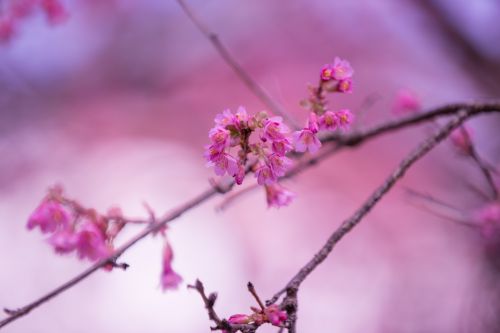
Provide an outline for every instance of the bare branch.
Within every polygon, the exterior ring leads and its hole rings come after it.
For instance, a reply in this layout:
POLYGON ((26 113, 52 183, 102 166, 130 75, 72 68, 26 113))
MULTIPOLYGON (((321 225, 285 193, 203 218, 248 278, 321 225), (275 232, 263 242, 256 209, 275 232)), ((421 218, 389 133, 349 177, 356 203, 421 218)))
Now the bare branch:
POLYGON ((295 128, 300 128, 287 112, 254 80, 250 76, 236 61, 231 55, 223 43, 222 43, 217 34, 210 30, 194 12, 184 0, 177 0, 180 6, 188 17, 203 35, 210 41, 221 57, 253 94, 263 102, 274 114, 282 117, 287 123, 295 128))

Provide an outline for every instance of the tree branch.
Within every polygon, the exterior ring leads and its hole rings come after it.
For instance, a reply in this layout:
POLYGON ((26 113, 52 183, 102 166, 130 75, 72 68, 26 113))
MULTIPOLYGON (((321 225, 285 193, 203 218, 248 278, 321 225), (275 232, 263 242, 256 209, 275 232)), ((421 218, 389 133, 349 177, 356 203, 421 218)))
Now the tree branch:
POLYGON ((197 16, 184 0, 177 0, 177 1, 182 9, 191 21, 198 29, 211 43, 224 61, 255 96, 263 102, 274 114, 282 117, 287 123, 295 128, 300 128, 297 124, 283 108, 254 80, 250 76, 236 61, 231 55, 216 33, 210 30, 197 16))

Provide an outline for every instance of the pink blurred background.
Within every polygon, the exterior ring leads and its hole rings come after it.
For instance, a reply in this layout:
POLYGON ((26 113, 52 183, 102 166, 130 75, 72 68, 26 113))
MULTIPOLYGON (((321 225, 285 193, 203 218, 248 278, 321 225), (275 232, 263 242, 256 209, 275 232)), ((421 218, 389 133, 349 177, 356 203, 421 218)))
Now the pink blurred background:
MULTIPOLYGON (((183 13, 176 1, 143 0, 65 1, 71 18, 63 25, 48 26, 42 16, 31 17, 9 44, 0 46, 0 307, 16 307, 27 303, 82 271, 89 264, 55 255, 38 232, 26 232, 25 221, 52 183, 62 183, 68 195, 103 211, 118 204, 128 216, 145 216, 144 201, 161 214, 205 189, 213 171, 205 168, 202 153, 215 113, 242 105, 254 113, 265 106, 250 93, 183 13)), ((356 128, 364 128, 394 117, 390 111, 397 90, 407 87, 417 94, 426 108, 452 102, 497 98, 500 85, 500 3, 486 0, 413 0, 265 1, 193 0, 188 3, 219 36, 240 64, 298 120, 306 116, 297 103, 306 96, 306 84, 315 82, 321 66, 337 56, 348 59, 355 69, 355 94, 338 97, 332 104, 359 110, 368 97, 376 102, 358 117, 356 128)), ((500 332, 500 269, 485 257, 481 237, 474 231, 442 220, 415 206, 418 200, 405 194, 403 186, 428 192, 468 212, 482 203, 467 187, 466 181, 484 188, 483 179, 471 163, 457 156, 448 144, 443 144, 414 167, 405 178, 337 248, 323 265, 305 282, 299 294, 300 308, 298 327, 301 332, 500 332)), ((253 282, 264 299, 274 294, 314 254, 335 227, 348 217, 399 162, 429 132, 417 128, 377 139, 355 150, 344 151, 285 184, 299 195, 290 207, 279 210, 266 208, 263 190, 250 193, 221 213, 214 210, 223 198, 212 199, 174 222, 168 232, 176 257, 174 266, 188 284, 200 277, 208 290, 219 292, 217 311, 224 316, 247 311, 253 302, 245 287, 248 280, 253 282)), ((125 272, 100 272, 4 330, 8 332, 210 332, 208 320, 199 296, 182 285, 179 290, 162 293, 159 287, 162 242, 158 239, 145 239, 121 258, 132 266, 125 272)), ((499 116, 485 116, 472 122, 479 152, 495 165, 500 165, 499 116)), ((118 243, 138 231, 129 230, 118 243)))

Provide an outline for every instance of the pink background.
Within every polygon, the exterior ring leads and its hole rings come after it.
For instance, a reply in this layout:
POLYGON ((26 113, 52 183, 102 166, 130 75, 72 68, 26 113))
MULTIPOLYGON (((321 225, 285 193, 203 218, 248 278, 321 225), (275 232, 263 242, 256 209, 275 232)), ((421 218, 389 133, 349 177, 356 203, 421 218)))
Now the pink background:
MULTIPOLYGON (((205 189, 213 171, 205 168, 202 153, 215 113, 243 105, 251 112, 260 111, 265 106, 250 93, 173 1, 146 0, 66 1, 71 19, 62 26, 49 27, 41 16, 31 18, 11 43, 0 48, 0 308, 21 306, 84 270, 88 263, 54 255, 39 232, 26 232, 25 221, 51 184, 62 183, 70 197, 102 211, 119 204, 127 215, 145 217, 144 200, 160 215, 205 189)), ((355 69, 355 93, 332 100, 333 107, 349 107, 358 114, 356 128, 366 128, 394 117, 389 110, 399 88, 409 88, 420 96, 425 109, 452 102, 498 97, 500 72, 500 6, 492 1, 323 0, 297 1, 266 1, 194 0, 189 2, 202 19, 217 33, 240 64, 297 119, 306 119, 297 102, 306 96, 306 83, 315 83, 321 66, 337 56, 348 59, 355 69), (359 108, 369 96, 377 101, 360 116, 359 108)), ((467 182, 486 188, 479 172, 445 143, 417 164, 405 178, 341 244, 304 284, 300 292, 299 331, 304 332, 498 332, 499 269, 486 259, 481 238, 475 231, 444 221, 418 207, 430 204, 404 194, 404 186, 427 192, 469 212, 482 203, 467 187, 467 182)), ((289 208, 267 210, 262 189, 244 196, 224 212, 214 211, 223 198, 213 199, 176 220, 168 231, 176 257, 173 266, 189 284, 199 277, 210 291, 218 291, 217 311, 223 316, 245 312, 254 304, 246 289, 247 280, 253 282, 264 299, 274 294, 308 260, 341 221, 350 216, 407 153, 427 135, 429 127, 381 137, 355 150, 344 151, 285 184, 299 195, 289 208)), ((159 285, 162 240, 147 238, 121 257, 132 266, 125 272, 100 272, 26 317, 5 328, 5 332, 209 332, 209 323, 199 296, 182 285, 178 291, 161 292, 159 285)), ((486 116, 472 121, 479 152, 496 165, 500 164, 499 116, 486 116)), ((132 228, 117 241, 122 242, 139 230, 132 228)), ((261 332, 275 332, 276 328, 266 327, 261 332)))

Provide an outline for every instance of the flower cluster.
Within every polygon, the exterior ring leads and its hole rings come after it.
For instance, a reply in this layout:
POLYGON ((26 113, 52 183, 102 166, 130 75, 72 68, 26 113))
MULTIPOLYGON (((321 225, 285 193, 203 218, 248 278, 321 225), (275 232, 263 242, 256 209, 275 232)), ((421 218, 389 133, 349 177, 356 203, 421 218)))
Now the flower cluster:
POLYGON ((302 105, 311 111, 305 127, 289 136, 289 130, 280 117, 271 117, 264 111, 250 116, 242 106, 233 114, 230 110, 226 110, 215 117, 215 125, 209 132, 210 144, 205 147, 205 158, 218 176, 228 175, 234 178, 236 184, 241 185, 247 172, 253 172, 257 179, 257 183, 265 187, 268 206, 280 207, 288 205, 294 199, 294 194, 278 183, 279 178, 284 176, 293 162, 285 155, 294 149, 298 152, 306 152, 315 153, 322 145, 317 135, 320 130, 333 131, 339 129, 346 130, 353 121, 353 114, 347 109, 332 111, 327 108, 326 94, 330 92, 352 93, 352 80, 353 70, 348 62, 339 58, 335 58, 333 63, 324 66, 321 71, 318 87, 310 87, 311 94, 308 100, 303 101, 302 105))
POLYGON ((60 188, 53 188, 28 219, 27 227, 29 230, 39 227, 42 233, 49 234, 48 242, 58 254, 64 254, 76 252, 79 259, 86 259, 94 261, 108 257, 113 251, 112 240, 120 227, 109 219, 99 215, 95 210, 89 209, 84 209, 64 198, 60 188))
POLYGON ((294 142, 296 151, 314 153, 321 147, 321 143, 316 134, 321 130, 333 131, 337 129, 348 129, 353 120, 353 115, 349 109, 341 109, 337 111, 328 110, 326 96, 327 93, 351 93, 353 84, 352 81, 352 76, 354 72, 348 61, 339 58, 335 58, 333 63, 323 66, 320 73, 319 85, 317 87, 309 86, 310 94, 308 99, 301 102, 301 105, 311 111, 305 127, 293 134, 294 142))
POLYGON ((17 32, 22 21, 26 19, 38 10, 41 10, 45 15, 50 24, 57 24, 63 22, 69 16, 65 8, 59 0, 6 0, 2 4, 2 10, 0 14, 0 43, 4 43, 10 41, 17 32))
MULTIPOLYGON (((252 307, 253 313, 249 315, 243 314, 236 314, 229 317, 228 322, 231 324, 255 324, 259 326, 265 323, 269 323, 275 326, 282 327, 287 319, 287 313, 279 308, 275 303, 261 310, 252 307)), ((228 333, 227 331, 223 331, 223 333, 228 333)))
POLYGON ((228 109, 215 117, 215 125, 209 132, 209 137, 211 144, 206 146, 204 155, 209 165, 214 168, 216 175, 221 176, 228 175, 234 178, 236 184, 242 184, 247 172, 247 167, 254 172, 258 184, 265 187, 269 206, 279 207, 289 204, 294 195, 277 183, 278 179, 286 174, 292 163, 286 154, 293 149, 289 134, 289 130, 280 117, 271 117, 265 112, 260 112, 250 117, 244 107, 240 107, 234 114, 228 109))
MULTIPOLYGON (((29 230, 39 228, 42 233, 49 235, 47 241, 54 249, 56 253, 63 254, 76 253, 80 260, 96 261, 105 259, 113 255, 114 249, 113 243, 118 234, 122 231, 127 224, 134 223, 150 223, 150 221, 136 221, 126 219, 119 208, 112 208, 105 214, 99 214, 96 210, 85 208, 77 202, 64 197, 62 189, 58 187, 53 187, 28 219, 27 226, 29 230)), ((170 244, 166 242, 163 254, 161 280, 161 285, 164 290, 176 287, 182 280, 178 274, 173 271, 172 267, 173 253, 170 244)), ((111 261, 105 268, 109 270, 114 267, 111 261)), ((165 228, 159 232, 166 239, 165 228)))

